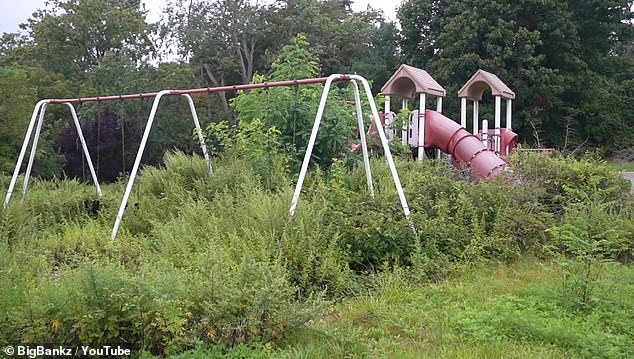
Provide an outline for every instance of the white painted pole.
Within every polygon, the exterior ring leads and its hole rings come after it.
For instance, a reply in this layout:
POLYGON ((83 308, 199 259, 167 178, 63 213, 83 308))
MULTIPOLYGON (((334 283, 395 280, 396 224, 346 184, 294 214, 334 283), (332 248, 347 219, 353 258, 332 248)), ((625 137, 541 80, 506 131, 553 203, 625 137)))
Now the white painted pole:
POLYGON ((462 127, 466 129, 467 123, 467 99, 468 98, 465 97, 461 98, 461 123, 460 121, 461 127, 462 127))
POLYGON ((482 135, 481 139, 484 146, 488 149, 490 149, 488 138, 488 120, 483 120, 482 123, 482 135))
POLYGON ((507 99, 506 104, 506 128, 508 129, 512 129, 512 101, 511 99, 507 99))
POLYGON ((71 103, 64 103, 69 107, 73 121, 77 130, 78 134, 82 147, 83 152, 89 167, 90 173, 96 188, 96 191, 99 197, 102 197, 102 193, 94 166, 85 140, 77 114, 74 107, 71 103))
MULTIPOLYGON (((366 176, 367 183, 371 198, 374 198, 374 191, 369 159, 368 151, 365 133, 360 95, 358 84, 354 79, 350 82, 353 84, 355 101, 356 113, 358 122, 358 126, 363 157, 366 176)), ((389 101, 390 100, 386 99, 386 105, 385 107, 386 115, 389 111, 389 101)))
POLYGON ((338 79, 342 75, 334 74, 329 76, 324 86, 324 87, 318 109, 309 140, 301 168, 289 211, 291 218, 294 216, 298 203, 303 183, 308 167, 319 128, 327 100, 330 87, 333 80, 338 79))
POLYGON ((47 103, 44 103, 41 108, 37 125, 36 130, 33 141, 30 155, 22 187, 22 196, 21 200, 23 201, 25 197, 34 160, 41 131, 46 110, 47 103))
POLYGON ((206 160, 208 167, 209 174, 213 174, 212 164, 208 153, 203 134, 200 124, 192 97, 188 94, 182 94, 187 99, 197 134, 200 143, 204 158, 206 160))
POLYGON ((6 208, 11 199, 14 188, 17 181, 23 160, 30 141, 31 135, 36 122, 37 116, 41 108, 44 104, 49 102, 49 100, 42 100, 37 103, 34 108, 32 115, 23 143, 9 186, 5 199, 3 206, 3 208, 6 208))
MULTIPOLYGON (((408 122, 410 121, 405 121, 402 126, 402 144, 407 147, 408 141, 408 128, 410 124, 408 122)), ((403 110, 407 108, 408 108, 408 100, 404 98, 402 101, 402 105, 401 109, 403 110)))
POLYGON ((394 161, 390 150, 388 141, 385 135, 383 128, 381 124, 376 105, 373 98, 370 86, 366 79, 357 75, 350 75, 351 78, 361 81, 364 87, 367 99, 370 105, 377 129, 384 151, 385 156, 388 163, 398 195, 404 215, 407 218, 411 228, 416 231, 410 218, 410 212, 394 161))
MULTIPOLYGON (((385 95, 384 110, 386 120, 387 122, 387 117, 391 110, 391 100, 389 95, 385 95)), ((392 141, 396 136, 397 131, 393 128, 391 130, 392 137, 392 141)), ((358 89, 358 84, 357 87, 358 89)))
POLYGON ((426 93, 420 93, 419 98, 419 105, 418 128, 418 161, 423 161, 424 157, 425 130, 425 122, 426 100, 426 93))
MULTIPOLYGON (((512 101, 511 99, 507 99, 506 104, 506 128, 510 130, 512 129, 512 101)), ((509 156, 509 150, 508 145, 505 149, 505 155, 509 156)))
POLYGON ((478 134, 479 120, 479 101, 477 100, 475 100, 473 104, 473 134, 476 135, 478 134))
POLYGON ((126 188, 111 235, 111 240, 115 239, 124 213, 127 205, 132 188, 134 184, 144 150, 149 136, 156 113, 161 99, 164 95, 169 94, 172 90, 163 90, 158 93, 155 98, 153 104, 137 154, 126 188))
MULTIPOLYGON (((436 110, 437 112, 442 113, 443 99, 443 98, 439 96, 437 97, 436 110)), ((435 152, 436 156, 436 159, 440 159, 441 157, 441 152, 439 148, 436 148, 435 152)))
POLYGON ((495 96, 495 120, 494 127, 495 125, 494 134, 495 134, 494 141, 494 148, 496 152, 499 152, 501 143, 500 138, 501 116, 501 97, 499 96, 495 96))

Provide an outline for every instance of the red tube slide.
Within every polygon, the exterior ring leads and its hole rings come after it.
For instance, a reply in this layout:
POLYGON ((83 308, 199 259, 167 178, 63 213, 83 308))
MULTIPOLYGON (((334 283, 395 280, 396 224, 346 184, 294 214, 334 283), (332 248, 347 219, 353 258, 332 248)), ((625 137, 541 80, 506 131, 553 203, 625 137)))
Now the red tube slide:
POLYGON ((435 111, 427 110, 425 120, 425 147, 430 147, 439 148, 440 150, 453 156, 454 165, 459 168, 467 168, 474 174, 480 177, 487 178, 493 178, 499 175, 507 168, 508 164, 493 151, 486 148, 479 138, 471 134, 454 121, 435 111))

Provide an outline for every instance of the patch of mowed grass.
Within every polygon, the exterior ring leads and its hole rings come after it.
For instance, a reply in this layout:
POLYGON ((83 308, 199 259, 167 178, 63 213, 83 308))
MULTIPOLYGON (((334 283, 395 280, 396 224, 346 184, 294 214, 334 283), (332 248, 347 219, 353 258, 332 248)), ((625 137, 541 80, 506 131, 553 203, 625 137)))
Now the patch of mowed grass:
POLYGON ((625 172, 634 172, 634 162, 630 162, 612 161, 606 161, 606 164, 612 168, 618 171, 625 172))
POLYGON ((456 270, 449 280, 433 284, 419 283, 406 271, 383 272, 373 278, 374 286, 367 292, 345 301, 307 327, 293 331, 270 357, 281 358, 486 358, 629 358, 633 355, 634 305, 629 299, 634 293, 634 269, 616 263, 604 279, 606 288, 615 283, 620 283, 620 289, 605 292, 603 305, 588 313, 571 312, 565 305, 557 289, 561 284, 562 269, 555 263, 528 259, 511 264, 490 265, 456 270))

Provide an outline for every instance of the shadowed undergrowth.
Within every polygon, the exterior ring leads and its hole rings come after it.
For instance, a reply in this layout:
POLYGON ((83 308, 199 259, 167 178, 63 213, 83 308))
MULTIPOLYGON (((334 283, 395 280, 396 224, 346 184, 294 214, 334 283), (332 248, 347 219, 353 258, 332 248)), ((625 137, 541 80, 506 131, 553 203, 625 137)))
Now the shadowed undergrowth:
MULTIPOLYGON (((98 215, 86 207, 96 199, 92 186, 69 180, 34 181, 23 204, 17 199, 1 214, 0 297, 0 343, 64 343, 70 345, 124 343, 138 354, 173 355, 195 348, 206 348, 187 355, 278 355, 292 357, 389 356, 418 357, 427 352, 447 357, 484 357, 517 353, 516 357, 576 355, 587 357, 601 356, 598 346, 617 357, 631 352, 631 323, 605 326, 630 309, 624 301, 620 307, 604 305, 618 300, 601 292, 606 276, 619 272, 614 260, 629 261, 632 245, 632 205, 625 183, 615 172, 598 162, 528 155, 512 159, 522 183, 511 188, 501 181, 479 182, 441 162, 413 163, 397 161, 417 232, 413 233, 402 214, 388 169, 381 159, 372 160, 376 197, 369 199, 363 168, 334 160, 328 171, 316 168, 309 172, 296 217, 291 221, 287 213, 293 188, 286 159, 280 150, 251 156, 245 146, 238 151, 227 151, 214 161, 214 175, 209 175, 205 161, 178 153, 167 155, 164 168, 144 168, 133 192, 117 240, 110 241, 110 231, 125 183, 106 184, 98 215), (518 289, 486 287, 483 282, 501 271, 482 270, 471 288, 459 288, 460 279, 441 282, 466 268, 488 262, 513 262, 526 255, 562 260, 592 255, 592 277, 579 277, 573 266, 565 267, 567 292, 555 302, 555 290, 529 289, 527 274, 546 277, 544 288, 555 286, 551 271, 522 264, 510 268, 517 273, 518 289), (583 253, 577 243, 620 243, 618 249, 601 245, 583 253), (584 212, 577 209, 589 200, 602 204, 584 212), (591 233, 576 225, 584 221, 590 223, 591 233), (620 232, 607 231, 616 220, 620 225, 620 232), (584 300, 575 295, 580 291, 592 293, 584 300), (557 335, 564 328, 573 331, 568 335, 557 335)), ((506 286, 515 280, 503 279, 506 286)))

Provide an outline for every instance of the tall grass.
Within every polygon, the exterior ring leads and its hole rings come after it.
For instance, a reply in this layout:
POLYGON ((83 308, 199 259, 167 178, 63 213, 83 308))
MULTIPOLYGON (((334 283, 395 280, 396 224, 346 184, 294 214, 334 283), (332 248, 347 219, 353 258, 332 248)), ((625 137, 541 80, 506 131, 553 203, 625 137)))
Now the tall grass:
MULTIPOLYGON (((296 217, 291 221, 288 212, 293 185, 284 156, 276 151, 251 157, 244 146, 214 159, 214 175, 209 175, 204 159, 174 153, 167 155, 163 168, 144 168, 136 184, 117 241, 110 241, 110 232, 124 186, 123 181, 105 186, 99 214, 85 207, 97 198, 91 185, 70 180, 34 181, 24 204, 18 200, 0 214, 0 323, 0 343, 53 343, 84 344, 125 343, 132 349, 160 355, 177 353, 203 345, 209 348, 243 347, 247 343, 278 340, 319 313, 331 301, 362 292, 368 273, 406 267, 421 278, 441 279, 453 266, 492 260, 511 261, 523 255, 551 255, 558 245, 546 230, 569 217, 564 216, 568 204, 578 201, 580 190, 601 193, 601 200, 616 202, 623 208, 630 208, 622 182, 611 172, 590 162, 528 157, 515 158, 521 183, 512 187, 501 181, 483 182, 456 171, 447 164, 431 161, 421 164, 397 162, 411 210, 416 232, 410 228, 401 211, 387 166, 381 158, 372 161, 376 198, 370 199, 362 166, 347 167, 338 160, 327 170, 315 168, 309 172, 296 217), (268 156, 273 167, 262 166, 263 156, 268 156)), ((631 220, 631 210, 614 211, 625 220, 631 220)))

